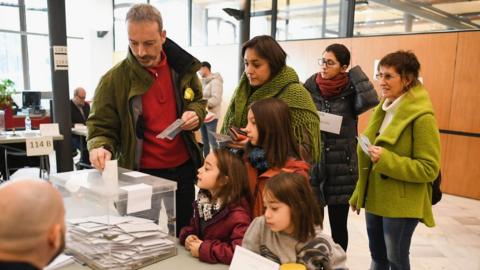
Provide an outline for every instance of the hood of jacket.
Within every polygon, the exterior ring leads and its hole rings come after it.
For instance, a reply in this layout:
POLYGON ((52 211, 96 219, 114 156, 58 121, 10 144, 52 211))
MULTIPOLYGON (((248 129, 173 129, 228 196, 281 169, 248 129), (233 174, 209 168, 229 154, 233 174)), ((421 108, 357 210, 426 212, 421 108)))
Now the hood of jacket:
POLYGON ((375 134, 379 129, 383 121, 386 112, 382 108, 385 99, 382 99, 379 105, 375 109, 371 117, 371 122, 364 133, 368 136, 371 142, 376 145, 380 141, 385 142, 391 145, 394 145, 400 137, 400 134, 409 124, 422 115, 427 114, 434 114, 433 106, 428 95, 428 92, 422 84, 419 84, 406 92, 399 105, 396 111, 396 114, 392 121, 379 136, 375 138, 375 134))

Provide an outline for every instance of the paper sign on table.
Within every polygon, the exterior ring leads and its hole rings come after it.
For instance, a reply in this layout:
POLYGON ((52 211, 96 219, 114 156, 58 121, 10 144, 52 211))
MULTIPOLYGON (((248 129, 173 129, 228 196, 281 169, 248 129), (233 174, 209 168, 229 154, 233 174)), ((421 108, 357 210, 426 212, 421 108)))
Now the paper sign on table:
POLYGON ((59 127, 58 123, 50 123, 48 124, 40 124, 39 127, 41 136, 55 136, 60 135, 59 131, 59 127))
POLYGON ((278 270, 280 266, 279 264, 261 256, 247 249, 237 245, 235 248, 235 252, 229 270, 242 270, 246 269, 253 270, 278 270))
POLYGON ((53 141, 52 137, 26 137, 26 152, 27 156, 38 156, 47 155, 53 152, 53 141))
POLYGON ((124 187, 120 188, 128 192, 127 201, 127 214, 133 213, 146 210, 151 209, 151 202, 153 189, 151 185, 146 184, 142 183, 140 184, 126 186, 122 186, 124 187))

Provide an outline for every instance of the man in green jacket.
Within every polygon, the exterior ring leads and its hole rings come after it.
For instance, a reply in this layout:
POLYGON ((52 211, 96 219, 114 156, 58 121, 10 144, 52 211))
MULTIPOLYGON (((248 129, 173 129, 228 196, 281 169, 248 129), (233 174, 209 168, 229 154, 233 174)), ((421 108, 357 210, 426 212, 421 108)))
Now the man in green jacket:
POLYGON ((177 181, 176 204, 177 232, 188 223, 192 213, 192 203, 194 199, 194 182, 196 171, 202 164, 202 156, 192 131, 199 128, 206 114, 206 103, 202 98, 201 84, 195 72, 201 67, 200 62, 166 37, 160 13, 156 8, 148 4, 136 4, 128 11, 126 19, 129 42, 128 57, 108 71, 102 78, 96 90, 91 114, 87 122, 88 130, 88 147, 92 165, 102 171, 106 162, 113 157, 117 159, 119 166, 142 171, 149 174, 177 181), (181 132, 172 139, 161 139, 156 136, 178 119, 182 119, 181 132))

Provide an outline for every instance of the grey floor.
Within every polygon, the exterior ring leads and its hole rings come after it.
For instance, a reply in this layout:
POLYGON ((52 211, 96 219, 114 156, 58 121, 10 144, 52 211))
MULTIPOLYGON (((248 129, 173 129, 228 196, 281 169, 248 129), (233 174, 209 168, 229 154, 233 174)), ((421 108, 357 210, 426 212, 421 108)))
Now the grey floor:
MULTIPOLYGON (((480 270, 480 201, 444 194, 443 200, 433 207, 434 214, 436 222, 436 227, 429 228, 420 222, 413 236, 410 253, 411 269, 418 270, 445 269, 480 270)), ((350 211, 348 224, 349 232, 349 246, 347 254, 347 265, 352 270, 364 270, 369 268, 370 260, 364 214, 363 210, 359 216, 350 211)), ((328 215, 326 215, 324 226, 326 232, 330 233, 328 221, 328 215)))

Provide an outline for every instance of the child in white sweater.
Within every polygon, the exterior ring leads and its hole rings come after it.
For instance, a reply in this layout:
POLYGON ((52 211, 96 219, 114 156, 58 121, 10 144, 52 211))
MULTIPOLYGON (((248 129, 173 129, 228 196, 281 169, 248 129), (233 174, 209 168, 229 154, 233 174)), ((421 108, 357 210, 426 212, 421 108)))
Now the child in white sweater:
POLYGON ((292 173, 282 173, 270 179, 266 184, 263 194, 265 209, 265 214, 255 219, 249 227, 243 239, 242 246, 280 264, 289 263, 302 263, 310 270, 317 269, 348 269, 345 265, 346 255, 342 248, 332 240, 330 236, 322 233, 323 216, 316 202, 315 197, 308 183, 302 176, 292 173))

